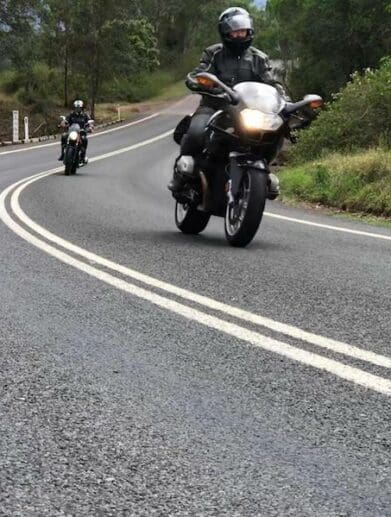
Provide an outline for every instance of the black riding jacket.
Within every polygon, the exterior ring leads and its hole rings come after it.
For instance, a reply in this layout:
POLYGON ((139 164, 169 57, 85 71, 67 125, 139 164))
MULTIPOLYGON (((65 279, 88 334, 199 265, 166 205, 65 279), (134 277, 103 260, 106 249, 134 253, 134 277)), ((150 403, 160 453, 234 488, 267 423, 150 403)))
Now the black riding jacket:
POLYGON ((74 124, 78 124, 79 125, 81 129, 85 129, 89 119, 89 115, 84 112, 79 113, 75 112, 71 112, 67 117, 66 119, 69 125, 70 126, 74 124))
MULTIPOLYGON (((228 86, 232 87, 241 82, 248 81, 254 81, 269 84, 278 88, 283 95, 285 95, 284 90, 280 83, 274 79, 272 74, 268 56, 254 47, 250 47, 240 54, 235 54, 221 43, 209 47, 204 51, 199 64, 187 77, 186 84, 191 90, 196 91, 199 89, 194 81, 197 74, 201 72, 208 72, 215 75, 228 86)), ((201 102, 202 106, 218 107, 219 101, 212 97, 204 96, 201 102)))

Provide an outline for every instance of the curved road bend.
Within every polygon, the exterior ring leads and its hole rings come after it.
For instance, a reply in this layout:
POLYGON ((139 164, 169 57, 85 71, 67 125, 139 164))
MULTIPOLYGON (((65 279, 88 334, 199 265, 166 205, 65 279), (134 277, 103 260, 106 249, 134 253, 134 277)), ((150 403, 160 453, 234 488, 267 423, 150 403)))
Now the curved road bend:
POLYGON ((270 203, 255 241, 246 249, 232 249, 225 243, 222 220, 214 218, 202 236, 184 236, 174 228, 172 200, 166 188, 177 149, 168 133, 189 107, 183 103, 158 116, 90 139, 90 164, 75 177, 52 174, 26 179, 57 167, 58 145, 0 154, 0 297, 0 358, 0 516, 82 516, 115 515, 160 516, 391 516, 390 482, 391 308, 391 231, 270 203))

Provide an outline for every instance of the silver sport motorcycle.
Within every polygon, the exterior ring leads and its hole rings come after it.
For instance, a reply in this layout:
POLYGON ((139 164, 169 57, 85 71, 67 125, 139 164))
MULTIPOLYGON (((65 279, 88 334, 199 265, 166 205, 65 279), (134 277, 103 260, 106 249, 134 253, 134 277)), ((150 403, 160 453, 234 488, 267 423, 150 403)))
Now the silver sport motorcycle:
MULTIPOLYGON (((322 98, 317 95, 307 95, 300 101, 295 103, 286 101, 276 88, 270 85, 254 82, 243 82, 236 85, 233 89, 227 86, 214 75, 204 72, 196 75, 196 80, 201 89, 198 93, 220 98, 221 108, 212 115, 206 127, 203 152, 194 163, 186 163, 193 157, 180 157, 175 165, 184 179, 181 191, 173 193, 176 200, 175 211, 175 219, 178 229, 187 234, 198 234, 205 229, 212 215, 224 218, 225 234, 229 245, 237 247, 244 247, 252 241, 260 225, 265 207, 266 199, 275 199, 279 192, 277 179, 270 171, 270 164, 280 152, 285 138, 290 135, 290 122, 300 110, 306 107, 317 108, 322 105, 322 98), (214 92, 218 89, 219 93, 211 93, 212 87, 214 92)), ((189 115, 179 123, 174 135, 175 142, 179 143, 191 120, 189 115)))

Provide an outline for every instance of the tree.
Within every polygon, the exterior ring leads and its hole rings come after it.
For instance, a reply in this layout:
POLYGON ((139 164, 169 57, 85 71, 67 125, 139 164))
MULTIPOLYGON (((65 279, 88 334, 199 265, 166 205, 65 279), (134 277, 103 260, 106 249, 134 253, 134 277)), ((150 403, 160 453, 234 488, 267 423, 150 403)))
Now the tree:
POLYGON ((27 70, 38 57, 37 20, 37 9, 39 5, 39 0, 0 0, 0 53, 3 61, 7 60, 8 64, 19 70, 27 70))
POLYGON ((153 28, 149 22, 144 19, 133 20, 125 16, 129 11, 129 2, 124 0, 101 0, 97 1, 84 0, 77 3, 75 23, 75 33, 77 37, 78 50, 75 56, 75 62, 78 69, 82 71, 86 78, 91 108, 91 113, 94 117, 95 104, 99 96, 103 81, 109 77, 134 74, 157 66, 157 44, 153 28))
POLYGON ((69 78, 72 62, 77 51, 77 37, 75 33, 74 0, 63 0, 59 2, 56 0, 47 0, 41 8, 42 24, 42 33, 41 37, 42 51, 48 65, 52 67, 57 67, 61 68, 63 77, 63 101, 64 107, 69 106, 69 78))
POLYGON ((337 91, 345 84, 354 71, 377 66, 381 58, 391 52, 391 23, 390 0, 309 0, 269 0, 267 7, 268 16, 275 21, 275 32, 278 49, 285 59, 297 60, 298 65, 291 75, 290 83, 297 96, 309 91, 316 91, 328 96, 337 91))

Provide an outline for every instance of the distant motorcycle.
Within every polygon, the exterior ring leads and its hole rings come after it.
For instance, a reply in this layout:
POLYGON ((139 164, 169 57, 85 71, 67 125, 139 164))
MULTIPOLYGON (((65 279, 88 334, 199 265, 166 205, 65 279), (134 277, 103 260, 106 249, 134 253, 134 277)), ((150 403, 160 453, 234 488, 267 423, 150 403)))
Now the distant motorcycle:
MULTIPOLYGON (((192 163, 184 163, 193 157, 180 157, 174 166, 183 174, 184 182, 180 191, 173 194, 176 199, 175 218, 178 229, 187 234, 198 234, 205 229, 212 215, 224 217, 226 239, 231 246, 243 247, 250 243, 257 231, 263 215, 266 199, 275 199, 279 192, 277 177, 271 174, 269 166, 281 150, 285 136, 289 136, 289 122, 301 108, 308 106, 315 108, 322 104, 322 98, 317 95, 306 95, 303 100, 293 103, 286 101, 275 87, 255 82, 241 82, 232 89, 226 85, 215 76, 208 73, 200 73, 195 77, 199 87, 198 93, 220 98, 222 108, 212 115, 206 129, 203 154, 192 163), (186 176, 187 170, 192 172, 186 176)), ((179 143, 190 122, 190 116, 180 122, 174 135, 175 141, 179 143)))
MULTIPOLYGON (((64 158, 63 162, 65 166, 64 175, 75 175, 78 168, 87 164, 88 162, 85 158, 85 148, 82 141, 87 138, 87 133, 92 132, 94 120, 90 119, 85 127, 86 128, 81 128, 79 124, 72 124, 68 129, 67 141, 64 153, 64 158)), ((68 127, 64 116, 61 125, 64 127, 68 127)))

